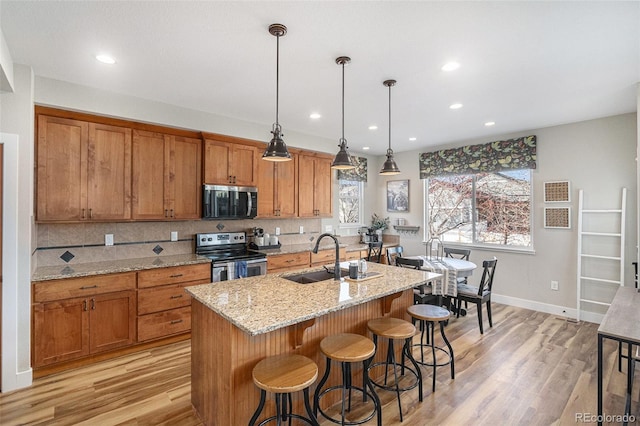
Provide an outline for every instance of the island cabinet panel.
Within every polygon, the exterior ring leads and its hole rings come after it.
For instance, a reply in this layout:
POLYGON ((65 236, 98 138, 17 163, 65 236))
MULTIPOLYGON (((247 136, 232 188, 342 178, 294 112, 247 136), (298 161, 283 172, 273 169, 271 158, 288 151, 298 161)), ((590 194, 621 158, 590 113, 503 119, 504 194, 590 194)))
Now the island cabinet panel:
POLYGON ((272 273, 304 268, 310 265, 310 252, 306 251, 304 252, 292 253, 288 254, 274 255, 267 256, 267 273, 272 273))
POLYGON ((209 184, 233 185, 246 186, 255 186, 257 183, 257 176, 258 148, 255 146, 237 143, 220 141, 206 138, 204 152, 204 183, 209 184))
MULTIPOLYGON (((326 336, 342 332, 355 333, 371 337, 366 326, 368 320, 385 315, 410 320, 405 310, 413 304, 413 289, 402 292, 318 317, 307 322, 282 328, 263 334, 252 336, 241 330, 197 300, 192 302, 192 403, 204 425, 246 425, 259 403, 259 391, 252 382, 252 369, 258 362, 266 357, 286 353, 294 353, 306 356, 315 361, 319 368, 319 378, 324 374, 326 362, 319 349, 320 341, 326 336)), ((340 368, 333 368, 327 385, 335 385, 341 383, 340 368)), ((362 364, 353 366, 354 383, 362 383, 362 364)), ((325 408, 337 402, 339 391, 323 399, 322 403, 325 408)), ((375 361, 382 360, 386 354, 386 342, 380 342, 375 361)), ((294 412, 304 412, 303 399, 293 397, 294 412)), ((274 414, 273 404, 266 404, 259 421, 274 414)), ((313 384, 311 392, 316 388, 313 384)))

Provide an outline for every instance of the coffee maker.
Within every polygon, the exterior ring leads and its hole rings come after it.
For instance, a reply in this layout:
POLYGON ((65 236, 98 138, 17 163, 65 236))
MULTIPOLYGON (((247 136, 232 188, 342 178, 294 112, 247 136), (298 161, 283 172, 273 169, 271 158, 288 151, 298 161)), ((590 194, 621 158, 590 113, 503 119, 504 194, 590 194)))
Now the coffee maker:
POLYGON ((378 241, 378 236, 374 229, 370 227, 364 227, 359 230, 359 232, 361 235, 361 243, 365 243, 365 244, 378 241))

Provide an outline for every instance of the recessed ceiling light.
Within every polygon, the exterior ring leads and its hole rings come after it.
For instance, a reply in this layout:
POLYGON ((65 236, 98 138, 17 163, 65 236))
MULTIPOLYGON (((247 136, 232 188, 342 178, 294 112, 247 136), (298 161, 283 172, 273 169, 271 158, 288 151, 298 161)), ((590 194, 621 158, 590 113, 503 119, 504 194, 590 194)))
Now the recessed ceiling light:
POLYGON ((453 61, 452 62, 448 62, 440 68, 444 71, 453 71, 459 68, 460 66, 461 65, 457 62, 453 61))
POLYGON ((463 104, 459 103, 455 103, 451 105, 448 107, 451 109, 459 109, 463 107, 463 104))
POLYGON ((495 122, 491 121, 487 122, 485 122, 484 125, 488 127, 496 125, 495 124, 495 122))
POLYGON ((98 54, 100 55, 96 55, 96 59, 101 62, 107 64, 114 64, 117 62, 116 61, 112 56, 105 54, 98 54))
POLYGON ((410 136, 409 141, 415 141, 418 139, 415 137, 411 137, 410 136))
POLYGON ((376 130, 379 128, 375 125, 372 125, 367 128, 370 130, 376 130))
POLYGON ((362 148, 364 149, 362 150, 368 150, 371 148, 367 146, 366 146, 362 148))
POLYGON ((317 113, 311 113, 309 117, 309 118, 314 119, 318 119, 322 117, 321 114, 317 113))

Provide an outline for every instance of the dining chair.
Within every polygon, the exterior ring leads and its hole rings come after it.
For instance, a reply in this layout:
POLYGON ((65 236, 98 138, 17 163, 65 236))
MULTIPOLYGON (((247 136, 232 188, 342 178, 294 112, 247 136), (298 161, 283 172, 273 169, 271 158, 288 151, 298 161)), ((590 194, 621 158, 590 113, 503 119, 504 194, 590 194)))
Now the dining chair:
POLYGON ((483 334, 482 303, 486 303, 487 314, 490 327, 492 327, 491 304, 490 306, 492 288, 497 260, 495 257, 491 260, 487 260, 483 261, 483 273, 478 287, 459 283, 457 289, 457 295, 455 299, 458 318, 460 314, 462 301, 476 304, 477 308, 478 321, 481 334, 483 334))
POLYGON ((386 249, 386 253, 387 265, 391 266, 396 265, 396 263, 395 259, 398 257, 402 257, 403 253, 403 247, 401 246, 398 246, 394 247, 390 247, 386 249))
POLYGON ((382 248, 383 242, 381 241, 377 241, 379 242, 372 242, 368 243, 369 247, 368 252, 367 261, 378 263, 382 262, 381 261, 382 255, 382 248))
MULTIPOLYGON (((414 293, 414 304, 437 304, 437 296, 431 294, 427 294, 425 290, 426 284, 423 284, 413 289, 414 293)), ((420 270, 423 264, 423 259, 416 259, 404 258, 400 256, 395 258, 396 266, 400 267, 409 268, 413 269, 420 270)))
MULTIPOLYGON (((446 257, 460 259, 464 260, 469 261, 471 250, 469 249, 461 249, 449 247, 444 247, 443 251, 446 257)), ((457 284, 468 284, 467 276, 463 277, 457 277, 457 284)), ((448 307, 452 302, 449 298, 447 305, 448 307)), ((468 304, 465 300, 465 309, 468 309, 468 304)))

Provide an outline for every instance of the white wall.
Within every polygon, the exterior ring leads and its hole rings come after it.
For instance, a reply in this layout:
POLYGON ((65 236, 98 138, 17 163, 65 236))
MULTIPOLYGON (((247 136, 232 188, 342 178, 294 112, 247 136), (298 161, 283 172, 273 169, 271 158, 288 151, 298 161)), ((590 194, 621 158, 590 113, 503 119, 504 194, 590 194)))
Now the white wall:
POLYGON ((13 61, 7 44, 2 31, 0 27, 0 93, 5 92, 13 92, 14 80, 13 61))
MULTIPOLYGON (((633 269, 631 263, 636 257, 637 234, 636 223, 637 211, 636 164, 637 122, 636 113, 600 119, 473 140, 462 141, 447 146, 435 147, 429 151, 469 145, 535 134, 537 138, 538 167, 533 173, 534 205, 534 229, 533 236, 535 255, 473 248, 471 258, 476 264, 495 255, 499 260, 494 286, 495 293, 502 296, 494 299, 518 305, 531 307, 550 312, 575 316, 577 275, 577 227, 578 189, 584 189, 586 208, 619 208, 622 186, 627 188, 627 204, 625 282, 633 286, 633 269), (568 180, 571 184, 572 229, 568 230, 543 228, 543 185, 545 181, 568 180), (559 291, 551 291, 550 280, 559 280, 559 291)), ((405 217, 410 225, 421 225, 421 235, 413 237, 401 235, 401 243, 409 252, 423 253, 423 185, 419 178, 418 154, 424 150, 396 154, 396 160, 403 174, 380 180, 377 196, 379 212, 386 212, 385 189, 387 180, 410 179, 410 213, 392 214, 392 217, 405 217)), ((605 311, 596 307, 586 307, 597 314, 605 311)), ((598 320, 599 315, 585 315, 585 319, 598 320)))
POLYGON ((6 196, 11 196, 10 204, 5 204, 7 222, 2 223, 8 238, 14 234, 16 240, 8 241, 4 238, 8 245, 4 249, 5 254, 11 250, 10 263, 5 267, 15 268, 15 272, 4 276, 3 287, 3 345, 2 392, 30 385, 31 381, 30 350, 31 258, 33 244, 33 167, 34 163, 33 92, 33 74, 30 67, 14 64, 14 92, 0 94, 0 132, 18 136, 7 140, 10 145, 19 140, 18 146, 8 146, 8 155, 5 159, 6 172, 12 174, 11 179, 4 182, 7 192, 6 196))

